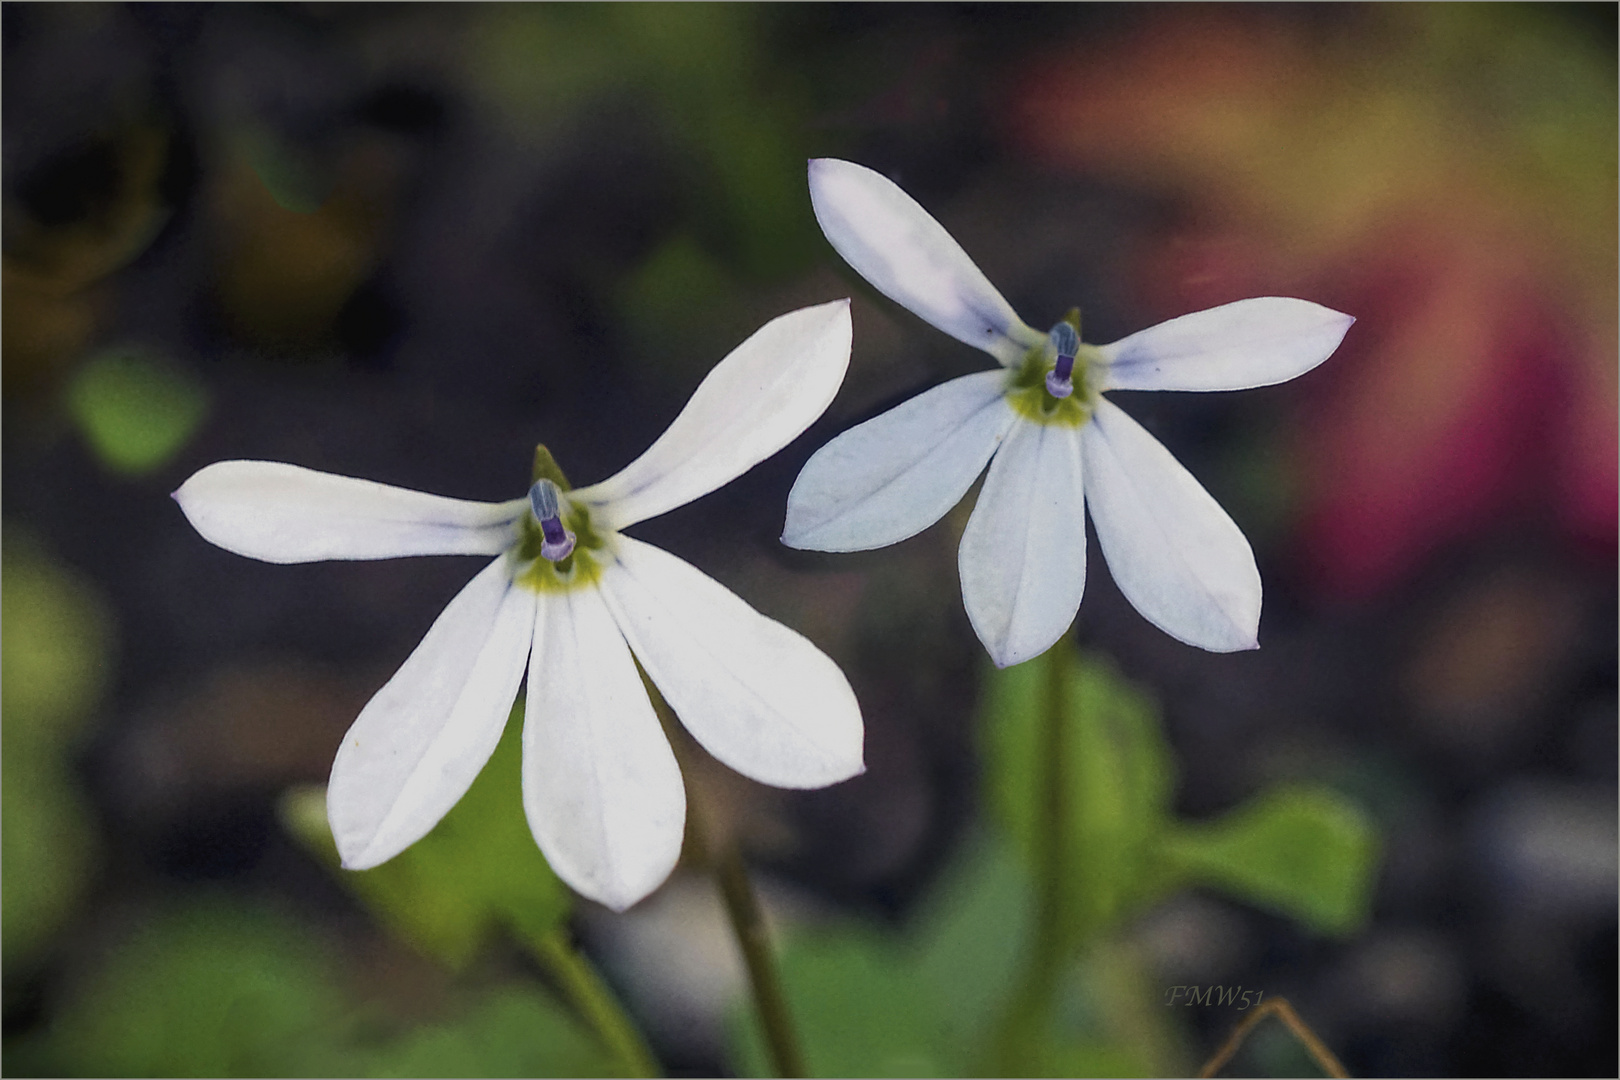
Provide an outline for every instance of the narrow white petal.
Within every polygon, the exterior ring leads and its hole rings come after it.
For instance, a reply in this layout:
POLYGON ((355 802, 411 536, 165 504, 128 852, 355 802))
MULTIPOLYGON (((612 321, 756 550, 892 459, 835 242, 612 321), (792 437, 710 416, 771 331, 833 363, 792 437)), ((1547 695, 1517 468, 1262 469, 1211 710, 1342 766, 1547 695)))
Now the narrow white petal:
POLYGON ((991 463, 982 491, 964 532, 958 555, 964 603, 972 625, 998 667, 1012 666, 1042 654, 1065 634, 1079 609, 1085 582, 1084 502, 1078 431, 1073 427, 1023 422, 1016 424, 991 463))
POLYGON ((867 550, 899 542, 932 525, 963 497, 1012 426, 1017 415, 1005 399, 1006 372, 997 370, 966 375, 937 386, 838 436, 815 453, 805 465, 789 494, 783 542, 793 548, 827 551, 867 550))
POLYGON ((1256 648, 1262 584, 1250 546, 1236 524, 1167 449, 1119 408, 1103 399, 1093 419, 1082 431, 1087 493, 1093 525, 1113 577, 1122 592, 1145 618, 1178 640, 1218 653, 1256 648))
POLYGON ((194 474, 173 495, 192 525, 206 540, 236 554, 275 563, 388 558, 437 554, 497 554, 511 543, 511 524, 522 512, 527 502, 485 503, 458 500, 276 462, 237 460, 214 463, 194 474))
POLYGON ((718 760, 747 777, 783 788, 818 788, 841 781, 863 772, 863 725, 857 700, 840 668, 803 636, 756 611, 739 597, 683 560, 645 543, 621 536, 617 562, 604 573, 602 588, 610 609, 636 657, 687 729, 718 760))
POLYGON ((503 555, 484 569, 450 602, 406 662, 365 707, 344 738, 333 766, 327 797, 329 820, 345 868, 366 869, 388 860, 429 832, 466 792, 496 746, 512 706, 527 658, 534 621, 535 593, 513 584, 503 555))
POLYGON ((842 382, 849 361, 852 333, 847 299, 791 312, 772 320, 736 348, 708 374, 671 426, 636 460, 608 480, 572 493, 570 497, 600 509, 606 528, 617 530, 685 504, 722 486, 786 446, 826 410, 842 382))
POLYGON ((529 677, 523 737, 523 800, 531 830, 554 871, 576 891, 617 911, 626 909, 656 889, 674 868, 681 850, 685 816, 685 795, 679 768, 638 675, 629 649, 597 589, 587 588, 541 596, 529 677))
POLYGON ((810 161, 809 184, 814 212, 829 242, 850 265, 882 293, 955 339, 988 352, 1005 365, 1016 365, 1030 348, 1043 342, 1046 336, 1026 325, 942 225, 899 187, 872 169, 831 158, 810 161))
POLYGON ((1099 348, 1107 367, 1103 369, 1101 389, 1206 391, 1233 390, 1271 385, 1289 380, 1315 368, 1334 352, 1355 318, 1307 301, 1276 296, 1243 300, 1181 316, 1099 348))

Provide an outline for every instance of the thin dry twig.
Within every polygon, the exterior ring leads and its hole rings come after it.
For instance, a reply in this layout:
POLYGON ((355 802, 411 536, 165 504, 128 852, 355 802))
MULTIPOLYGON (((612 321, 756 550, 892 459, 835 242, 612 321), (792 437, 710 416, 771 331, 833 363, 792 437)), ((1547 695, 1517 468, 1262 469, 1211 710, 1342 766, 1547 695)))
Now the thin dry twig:
POLYGON ((1331 1077, 1347 1079, 1350 1075, 1336 1056, 1299 1016, 1287 1000, 1279 997, 1263 1001, 1252 1014, 1240 1021, 1226 1041, 1206 1063, 1198 1075, 1202 1078, 1211 1078, 1232 1059, 1252 1030, 1268 1015, 1277 1015, 1324 1071, 1331 1077))

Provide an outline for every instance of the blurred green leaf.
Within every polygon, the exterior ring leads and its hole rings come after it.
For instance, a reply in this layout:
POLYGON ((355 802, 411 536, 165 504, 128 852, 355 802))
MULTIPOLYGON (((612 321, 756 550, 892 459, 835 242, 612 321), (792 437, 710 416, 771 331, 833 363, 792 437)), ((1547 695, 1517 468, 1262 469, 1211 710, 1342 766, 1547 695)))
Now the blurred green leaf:
POLYGON ((1356 805, 1330 790, 1289 785, 1269 790, 1215 822, 1179 825, 1167 839, 1166 854, 1187 878, 1219 887, 1253 903, 1290 916, 1325 934, 1344 934, 1355 930, 1367 917, 1375 876, 1379 846, 1372 824, 1356 805))
POLYGON ((1062 664, 1063 709, 1068 720, 1063 739, 1068 818, 1066 863, 1070 868, 1064 905, 1074 947, 1160 896, 1170 882, 1157 850, 1168 821, 1174 769, 1153 705, 1119 676, 1112 666, 1060 644, 1043 659, 990 673, 985 708, 989 802, 1027 859, 1033 860, 1038 841, 1036 792, 1049 751, 1042 730, 1052 693, 1051 663, 1062 664))
MULTIPOLYGON (((780 962, 781 975, 811 1075, 866 1077, 898 1076, 939 1077, 961 1074, 940 1016, 934 1008, 933 991, 916 978, 902 951, 875 930, 850 924, 836 932, 806 936, 783 951, 780 962)), ((750 1008, 733 1042, 742 1075, 771 1075, 771 1069, 754 1013, 750 1008)))
POLYGON ((156 914, 120 943, 72 994, 41 1039, 6 1060, 8 1073, 113 1076, 256 1076, 342 1075, 352 1073, 354 1065, 338 1048, 344 1006, 320 941, 302 924, 271 911, 218 899, 156 914))
POLYGON ((28 539, 8 529, 5 537, 0 604, 0 709, 4 714, 4 756, 25 756, 45 747, 56 748, 71 740, 83 727, 110 677, 112 643, 111 620, 105 603, 88 581, 49 559, 28 539))
MULTIPOLYGON (((514 709, 498 747, 466 795, 427 836, 378 868, 358 872, 338 871, 339 879, 403 938, 454 968, 464 967, 494 934, 505 928, 532 942, 543 937, 568 915, 573 897, 550 868, 536 846, 523 812, 521 794, 521 737, 522 701, 514 709)), ((324 793, 319 788, 290 791, 283 802, 283 818, 291 832, 333 868, 339 863, 326 819, 324 793)))
POLYGON ((713 366, 716 357, 738 344, 755 327, 748 325, 749 313, 726 269, 689 233, 676 233, 656 248, 620 283, 617 301, 621 319, 648 363, 675 382, 684 383, 700 378, 713 366))
POLYGON ((149 914, 76 983, 69 984, 56 1014, 42 1033, 7 1048, 5 1068, 12 1075, 209 1076, 611 1076, 611 1061, 593 1038, 552 999, 536 989, 503 984, 466 997, 453 995, 449 1019, 426 1024, 381 1012, 375 1002, 363 1011, 343 988, 344 974, 329 943, 304 922, 262 906, 220 896, 149 914))
POLYGON ((99 839, 89 807, 67 770, 58 762, 11 754, 9 748, 0 760, 0 898, 4 911, 0 934, 6 979, 33 964, 53 937, 71 920, 95 869, 99 839))
POLYGON ((943 1024, 962 1045, 963 1057, 980 1042, 979 1029, 994 1015, 1013 988, 1031 925, 1031 893, 1026 874, 1011 846, 998 838, 980 836, 972 838, 951 868, 938 881, 915 919, 912 942, 915 978, 932 989, 943 1024))
MULTIPOLYGON (((783 984, 812 1076, 928 1076, 983 1075, 992 1065, 983 1054, 1016 978, 1030 931, 1031 892, 1025 872, 1011 846, 992 836, 974 837, 898 936, 853 921, 804 931, 787 941, 779 956, 783 984)), ((1053 1075, 1137 1075, 1153 1057, 1120 1032, 1109 1009, 1072 1014, 1035 1057, 1050 1063, 1053 1075)), ((739 1075, 768 1075, 769 1065, 753 1009, 741 1007, 734 1015, 732 1047, 739 1075)), ((1103 980, 1091 996, 1113 1000, 1124 969, 1112 961, 1077 969, 1077 980, 1088 983, 1103 980)), ((1157 1001, 1150 991, 1134 995, 1144 1001, 1157 1001)))
POLYGON ((457 1021, 419 1027, 396 1042, 374 1050, 364 1063, 365 1075, 380 1077, 502 1077, 557 1076, 597 1077, 616 1075, 612 1061, 599 1044, 543 994, 514 987, 498 987, 457 1021))
POLYGON ((76 375, 68 391, 69 411, 102 462, 115 471, 131 474, 147 473, 162 466, 178 452, 196 431, 208 411, 205 390, 183 370, 138 351, 122 349, 102 353, 86 362, 76 375))
POLYGON ((105 686, 111 663, 110 619, 104 603, 88 583, 46 558, 26 537, 6 531, 0 600, 0 710, 4 714, 0 758, 0 897, 4 910, 0 938, 7 977, 30 965, 73 914, 95 867, 98 837, 91 813, 70 769, 69 755, 105 686))
POLYGON ((1157 1075, 1144 1066, 1144 1053, 1139 1049, 1113 1042, 1098 1040, 1087 1040, 1057 1046, 1050 1057, 1051 1067, 1049 1075, 1065 1077, 1143 1077, 1157 1075))
POLYGON ((315 212, 327 201, 336 185, 337 171, 334 165, 315 150, 299 146, 270 128, 255 124, 245 124, 236 131, 233 137, 239 152, 278 205, 284 209, 306 214, 315 212))
POLYGON ((740 283, 749 279, 780 280, 805 268, 822 251, 806 195, 803 98, 792 69, 772 63, 765 46, 769 19, 763 8, 737 4, 621 4, 613 5, 509 5, 492 7, 475 46, 486 59, 477 72, 491 96, 530 132, 558 132, 575 115, 592 123, 591 106, 602 100, 637 96, 656 111, 682 174, 690 214, 686 225, 740 283))
MULTIPOLYGON (((1028 891, 1015 860, 1005 848, 982 838, 971 845, 934 891, 929 904, 898 937, 852 921, 806 931, 791 938, 781 951, 779 971, 812 1076, 950 1076, 971 1072, 974 1045, 1011 982, 1027 927, 1028 891)), ((746 1006, 734 1014, 732 1045, 740 1075, 770 1075, 770 1066, 754 1010, 746 1006)))
POLYGON ((610 5, 493 5, 484 9, 471 48, 480 60, 468 72, 488 96, 530 133, 553 127, 596 96, 634 79, 641 58, 602 28, 610 5))
MULTIPOLYGON (((1184 884, 1211 884, 1266 908, 1294 917, 1319 932, 1345 934, 1364 921, 1374 880, 1378 847, 1375 829, 1354 803, 1327 789, 1293 786, 1268 791, 1218 822, 1180 823, 1170 814, 1173 768, 1153 707, 1107 664, 1065 650, 1066 769, 1068 780, 1070 892, 1065 902, 1076 945, 1184 884)), ((991 674, 986 707, 990 800, 1028 859, 1036 842, 1036 792, 1045 751, 1039 726, 1050 695, 1047 658, 991 674)))
POLYGON ((703 122, 708 134, 701 142, 708 158, 708 178, 718 193, 717 232, 733 265, 748 277, 764 280, 782 279, 807 267, 822 251, 809 206, 805 154, 796 140, 798 128, 789 111, 760 100, 757 95, 742 91, 719 96, 704 108, 703 122))

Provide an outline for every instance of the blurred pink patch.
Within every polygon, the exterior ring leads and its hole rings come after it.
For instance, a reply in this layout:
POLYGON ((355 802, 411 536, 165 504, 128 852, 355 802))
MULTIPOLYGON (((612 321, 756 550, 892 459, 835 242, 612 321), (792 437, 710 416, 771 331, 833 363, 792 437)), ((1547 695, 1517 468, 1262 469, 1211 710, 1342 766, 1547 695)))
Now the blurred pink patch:
POLYGON ((1448 543, 1510 515, 1524 516, 1545 508, 1571 381, 1563 343, 1529 282, 1473 245, 1412 230, 1393 230, 1375 246, 1382 251, 1361 266, 1373 285, 1361 292, 1359 325, 1369 332, 1305 407, 1296 442, 1306 477, 1299 555, 1307 578, 1326 594, 1353 598, 1375 594, 1406 578, 1448 543))
POLYGON ((1124 33, 1067 44, 1021 68, 1006 105, 1013 142, 1041 164, 1130 184, 1178 202, 1193 225, 1145 243, 1133 273, 1148 315, 1159 318, 1265 292, 1306 297, 1357 315, 1358 323, 1335 358, 1291 389, 1303 405, 1292 447, 1303 479, 1294 555, 1303 582, 1321 597, 1366 598, 1399 585, 1457 541, 1505 520, 1544 519, 1580 547, 1612 559, 1617 535, 1617 365, 1614 242, 1588 239, 1613 218, 1613 176, 1602 155, 1574 159, 1565 171, 1503 168, 1502 161, 1534 161, 1533 131, 1481 116, 1477 132, 1456 133, 1455 116, 1484 108, 1473 95, 1423 71, 1422 35, 1405 33, 1403 19, 1473 18, 1423 6, 1415 15, 1383 9, 1322 36, 1301 21, 1245 10, 1172 7, 1147 11, 1124 33))

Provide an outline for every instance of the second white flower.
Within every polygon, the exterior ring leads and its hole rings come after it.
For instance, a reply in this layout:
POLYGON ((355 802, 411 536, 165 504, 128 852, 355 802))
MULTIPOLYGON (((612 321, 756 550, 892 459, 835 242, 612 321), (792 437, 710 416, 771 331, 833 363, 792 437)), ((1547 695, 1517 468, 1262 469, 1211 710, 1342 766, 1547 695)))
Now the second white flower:
POLYGON ((1042 654, 1066 632, 1078 611, 1086 576, 1085 512, 1088 506, 1099 543, 1120 590, 1147 619, 1177 639, 1215 652, 1256 648, 1262 587, 1251 549, 1237 525, 1159 442, 1102 394, 1112 390, 1235 390, 1283 382, 1316 367, 1336 349, 1354 318, 1307 301, 1276 297, 1251 299, 1180 317, 1102 347, 1081 344, 1077 327, 1065 320, 1045 335, 1024 323, 941 225, 899 187, 870 169, 833 158, 810 163, 810 189, 817 218, 834 248, 878 290, 951 336, 992 354, 1003 367, 944 383, 839 436, 810 458, 790 494, 783 542, 796 548, 854 552, 893 544, 928 528, 962 498, 988 463, 990 468, 958 549, 964 606, 979 638, 1000 667, 1042 654))

